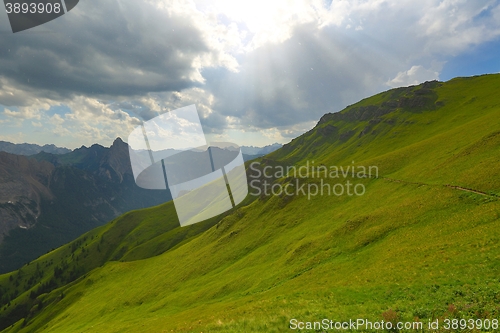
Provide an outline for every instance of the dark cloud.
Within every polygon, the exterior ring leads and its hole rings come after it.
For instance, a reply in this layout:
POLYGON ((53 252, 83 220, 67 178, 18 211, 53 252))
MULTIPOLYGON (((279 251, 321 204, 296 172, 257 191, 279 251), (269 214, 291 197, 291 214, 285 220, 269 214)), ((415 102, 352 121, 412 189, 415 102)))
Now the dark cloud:
POLYGON ((82 1, 74 10, 60 18, 37 28, 16 34, 0 33, 0 75, 10 84, 46 97, 66 97, 74 94, 114 96, 126 96, 139 95, 149 92, 181 90, 199 84, 195 78, 197 69, 192 65, 196 57, 210 50, 200 30, 186 14, 173 14, 168 11, 155 8, 151 3, 131 0, 110 0, 97 3, 89 1, 82 1))
POLYGON ((204 130, 205 134, 222 134, 223 132, 227 127, 227 122, 226 118, 219 114, 220 113, 215 113, 215 112, 204 118, 202 116, 200 119, 201 124, 204 130))

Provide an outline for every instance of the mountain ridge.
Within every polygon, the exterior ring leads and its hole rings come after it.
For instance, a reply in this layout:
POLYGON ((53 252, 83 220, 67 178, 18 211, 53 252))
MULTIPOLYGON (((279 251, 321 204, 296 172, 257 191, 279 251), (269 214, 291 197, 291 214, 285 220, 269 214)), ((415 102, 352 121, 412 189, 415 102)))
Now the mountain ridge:
POLYGON ((53 144, 46 144, 42 146, 35 144, 21 143, 23 144, 15 144, 10 142, 4 141, 0 141, 0 151, 1 151, 13 154, 26 156, 33 155, 39 153, 43 151, 48 153, 57 154, 63 154, 71 152, 69 148, 58 147, 53 144))
POLYGON ((272 143, 274 144, 267 145, 263 147, 247 146, 241 146, 242 153, 247 155, 251 155, 255 156, 260 155, 259 157, 270 153, 282 147, 282 144, 278 143, 272 143))

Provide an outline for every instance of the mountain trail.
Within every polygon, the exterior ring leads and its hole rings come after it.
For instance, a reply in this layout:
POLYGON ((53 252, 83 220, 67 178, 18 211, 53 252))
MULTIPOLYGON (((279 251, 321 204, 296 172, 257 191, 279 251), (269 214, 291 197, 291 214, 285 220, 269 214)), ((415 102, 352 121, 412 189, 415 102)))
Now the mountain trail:
MULTIPOLYGON (((500 200, 500 196, 495 194, 487 193, 479 190, 467 188, 459 186, 448 184, 444 184, 446 185, 437 185, 438 186, 446 187, 449 188, 461 191, 473 193, 480 195, 489 197, 494 198, 500 200)), ((412 182, 399 179, 397 179, 386 177, 379 177, 381 178, 391 182, 403 183, 408 184, 423 186, 436 186, 436 185, 419 182, 412 182)))

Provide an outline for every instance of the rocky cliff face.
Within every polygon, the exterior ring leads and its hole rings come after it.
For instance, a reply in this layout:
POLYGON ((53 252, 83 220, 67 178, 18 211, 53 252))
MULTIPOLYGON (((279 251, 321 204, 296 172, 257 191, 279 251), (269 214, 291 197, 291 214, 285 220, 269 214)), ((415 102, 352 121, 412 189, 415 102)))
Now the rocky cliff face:
POLYGON ((39 162, 35 160, 24 157, 3 152, 0 153, 0 243, 9 231, 15 228, 22 228, 26 229, 32 227, 36 222, 41 212, 41 203, 42 199, 51 200, 52 194, 48 188, 51 175, 55 168, 53 164, 43 161, 39 162))

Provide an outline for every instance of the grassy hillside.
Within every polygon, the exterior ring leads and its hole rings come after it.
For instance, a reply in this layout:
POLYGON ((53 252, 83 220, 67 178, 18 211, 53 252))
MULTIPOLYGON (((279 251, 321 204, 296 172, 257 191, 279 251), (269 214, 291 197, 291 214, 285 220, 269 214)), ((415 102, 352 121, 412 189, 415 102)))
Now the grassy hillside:
MULTIPOLYGON (((222 217, 185 228, 178 228, 172 204, 130 213, 31 263, 20 271, 0 276, 1 293, 10 295, 10 302, 1 307, 4 332, 282 332, 288 330, 292 318, 304 321, 366 319, 374 321, 423 321, 448 318, 495 319, 500 318, 500 200, 500 122, 500 74, 472 78, 458 78, 445 83, 433 82, 414 87, 395 89, 364 100, 336 114, 325 115, 314 129, 260 160, 260 168, 282 166, 377 166, 379 177, 360 178, 351 174, 338 178, 313 176, 310 168, 308 177, 275 177, 274 182, 313 189, 318 186, 349 182, 365 186, 365 195, 266 196, 249 197, 240 207, 222 217)), ((253 166, 249 170, 250 180, 265 180, 253 166)))

